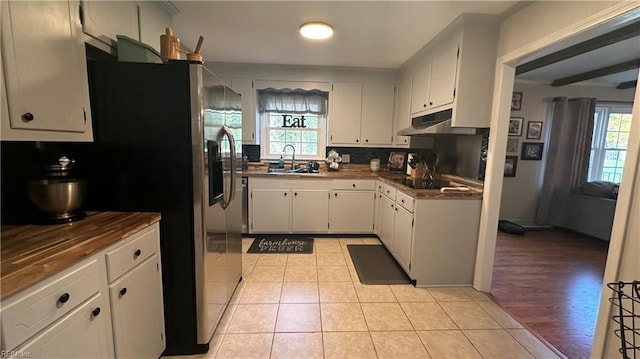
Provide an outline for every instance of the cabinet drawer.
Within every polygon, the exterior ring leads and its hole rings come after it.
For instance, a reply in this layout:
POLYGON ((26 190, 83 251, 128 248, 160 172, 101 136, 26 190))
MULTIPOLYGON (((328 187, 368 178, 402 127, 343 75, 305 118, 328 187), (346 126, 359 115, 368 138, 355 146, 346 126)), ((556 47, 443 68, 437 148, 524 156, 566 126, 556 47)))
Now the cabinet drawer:
POLYGON ((26 294, 18 293, 19 299, 15 302, 5 303, 2 312, 2 350, 12 349, 37 333, 70 311, 75 307, 99 291, 104 279, 101 280, 101 267, 97 259, 93 259, 57 276, 55 280, 46 280, 31 289, 27 289, 30 293, 26 294))
POLYGON ((375 181, 369 180, 333 180, 332 188, 338 190, 375 190, 375 181))
POLYGON ((395 201, 396 193, 397 192, 396 188, 388 184, 384 183, 383 186, 383 192, 386 196, 395 201))
POLYGON ((396 203, 407 210, 412 213, 414 212, 414 199, 403 192, 397 191, 396 196, 396 203))
POLYGON ((107 252, 106 256, 108 281, 112 282, 119 277, 152 255, 157 252, 157 244, 159 239, 159 235, 157 229, 157 225, 133 235, 135 239, 111 251, 107 252))
POLYGON ((98 293, 51 326, 43 331, 15 351, 19 353, 29 353, 32 358, 109 358, 113 357, 113 348, 111 336, 109 311, 107 298, 103 294, 98 293))

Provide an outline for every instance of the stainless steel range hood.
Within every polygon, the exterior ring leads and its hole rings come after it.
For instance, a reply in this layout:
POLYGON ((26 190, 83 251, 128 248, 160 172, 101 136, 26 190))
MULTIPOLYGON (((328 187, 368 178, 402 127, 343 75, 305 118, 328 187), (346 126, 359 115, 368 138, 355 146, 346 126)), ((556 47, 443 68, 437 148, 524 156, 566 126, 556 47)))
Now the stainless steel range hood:
POLYGON ((451 109, 413 118, 412 121, 412 126, 398 131, 396 135, 409 136, 434 135, 436 134, 463 135, 476 135, 478 129, 465 127, 452 127, 452 110, 451 109))

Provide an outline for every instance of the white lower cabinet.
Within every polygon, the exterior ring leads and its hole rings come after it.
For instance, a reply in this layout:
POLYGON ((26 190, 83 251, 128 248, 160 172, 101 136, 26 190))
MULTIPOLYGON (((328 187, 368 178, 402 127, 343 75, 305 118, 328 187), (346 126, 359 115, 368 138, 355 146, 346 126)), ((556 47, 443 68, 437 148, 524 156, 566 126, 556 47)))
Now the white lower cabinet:
POLYGON ((374 201, 375 193, 371 191, 332 190, 330 197, 330 229, 331 233, 373 233, 374 201))
POLYGON ((299 179, 249 178, 250 201, 249 208, 250 233, 356 233, 369 234, 374 232, 374 222, 375 180, 353 180, 299 179))
POLYGON ((40 282, 3 300, 1 304, 0 348, 1 352, 14 351, 28 353, 34 358, 126 358, 158 358, 165 349, 162 282, 160 269, 159 224, 156 223, 40 282))
POLYGON ((411 253, 413 237, 413 227, 414 219, 412 201, 410 206, 408 205, 410 197, 389 185, 385 184, 383 199, 381 219, 381 233, 380 238, 383 243, 406 272, 410 274, 411 262, 411 253))
POLYGON ((108 305, 108 299, 102 293, 98 293, 73 310, 69 314, 62 318, 17 349, 16 353, 29 353, 29 357, 36 358, 113 358, 113 350, 110 330, 111 330, 108 305))
POLYGON ((395 205, 394 211, 393 232, 393 248, 394 254, 398 262, 406 272, 410 272, 411 255, 413 236, 413 221, 414 219, 413 214, 399 205, 395 205))
POLYGON ((292 190, 292 232, 314 233, 327 231, 329 226, 329 192, 326 190, 292 190))
MULTIPOLYGON (((263 233, 280 232, 289 233, 291 225, 291 197, 288 189, 252 189, 250 194, 252 207, 250 214, 251 221, 250 230, 251 233, 263 233)), ((255 181, 250 180, 250 184, 255 181)))
POLYGON ((380 239, 401 266, 417 286, 466 285, 472 285, 473 279, 478 238, 481 198, 452 198, 434 197, 414 198, 385 182, 383 189, 381 217, 380 239))
POLYGON ((383 195, 382 197, 381 220, 380 239, 390 252, 394 253, 393 232, 394 223, 395 205, 394 200, 388 197, 383 195))
POLYGON ((158 255, 154 254, 149 258, 114 282, 109 287, 114 338, 115 355, 119 358, 158 358, 164 349, 164 319, 156 314, 163 312, 162 292, 158 255))

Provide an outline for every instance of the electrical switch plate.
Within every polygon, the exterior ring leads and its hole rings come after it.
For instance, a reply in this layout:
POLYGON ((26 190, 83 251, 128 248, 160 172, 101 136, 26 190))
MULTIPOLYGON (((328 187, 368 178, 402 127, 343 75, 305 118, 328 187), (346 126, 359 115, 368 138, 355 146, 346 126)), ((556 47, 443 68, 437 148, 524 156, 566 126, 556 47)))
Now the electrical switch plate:
POLYGON ((350 163, 350 154, 343 154, 341 156, 343 164, 344 163, 350 163))

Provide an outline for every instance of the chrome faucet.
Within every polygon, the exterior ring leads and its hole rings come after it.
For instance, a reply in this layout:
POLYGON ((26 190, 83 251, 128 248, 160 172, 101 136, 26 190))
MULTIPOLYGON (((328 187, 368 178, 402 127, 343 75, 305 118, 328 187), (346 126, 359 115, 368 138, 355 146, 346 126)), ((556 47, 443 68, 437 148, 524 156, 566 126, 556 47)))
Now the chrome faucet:
POLYGON ((285 151, 287 147, 291 147, 293 152, 292 153, 292 159, 291 170, 295 170, 296 169, 295 160, 295 148, 294 146, 290 144, 286 144, 283 148, 283 154, 287 152, 285 151))

